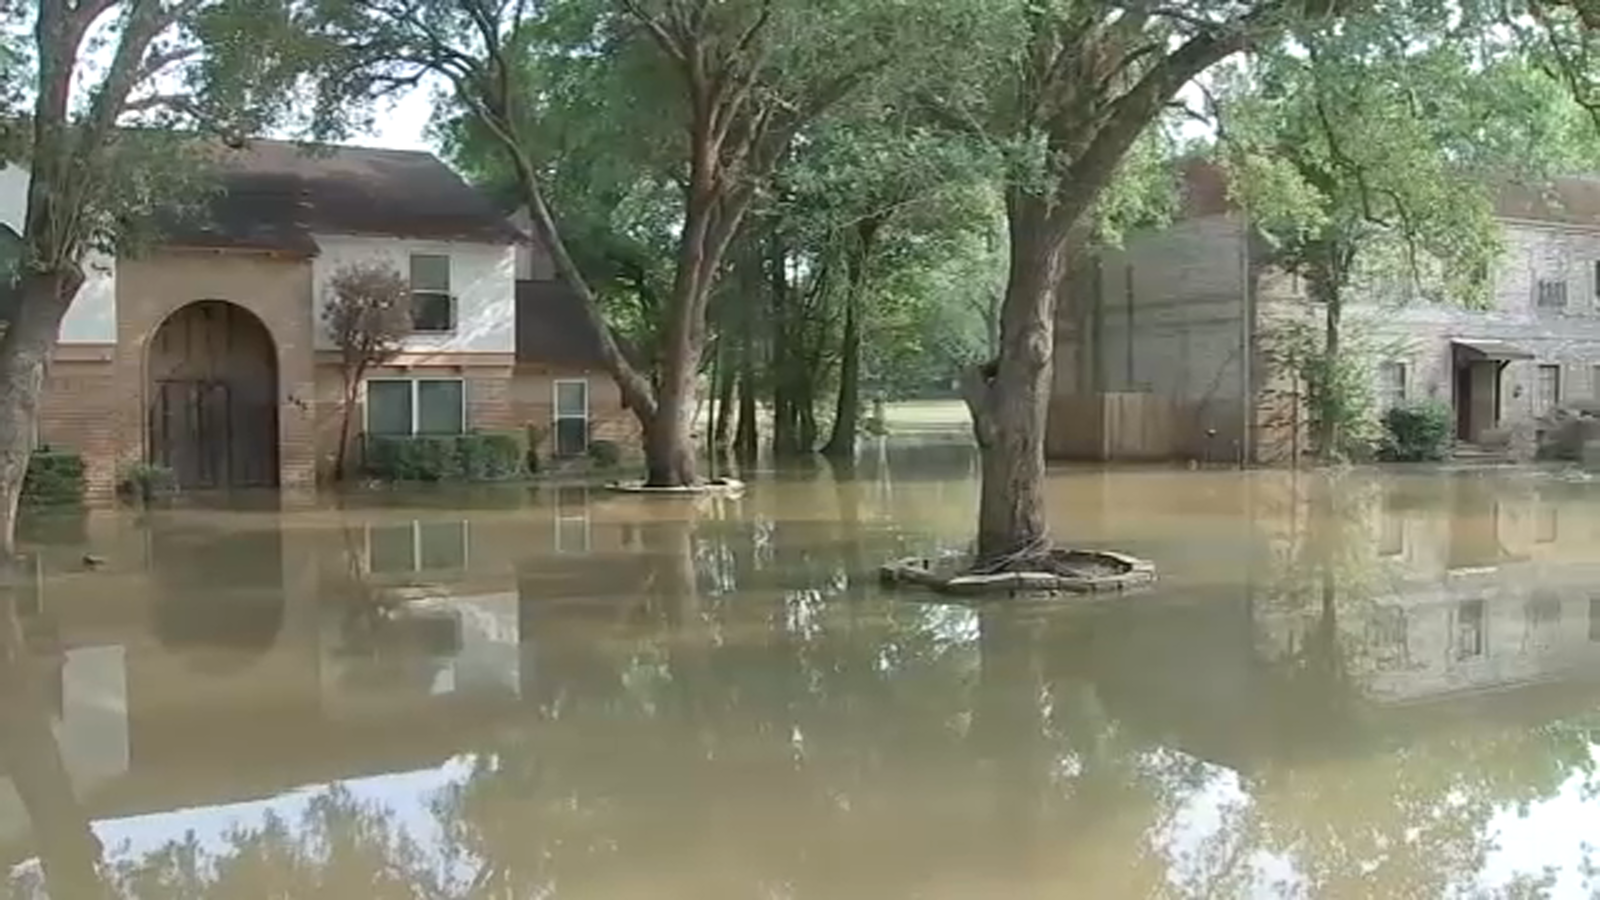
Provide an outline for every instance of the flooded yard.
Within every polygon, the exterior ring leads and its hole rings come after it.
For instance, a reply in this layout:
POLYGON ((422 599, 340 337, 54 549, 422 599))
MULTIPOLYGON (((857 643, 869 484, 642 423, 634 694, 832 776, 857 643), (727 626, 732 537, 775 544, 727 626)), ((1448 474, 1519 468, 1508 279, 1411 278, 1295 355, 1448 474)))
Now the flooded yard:
POLYGON ((870 455, 851 473, 826 468, 756 476, 741 500, 618 497, 577 486, 359 496, 337 505, 179 509, 34 521, 0 666, 0 897, 212 898, 1587 897, 1597 889, 1592 841, 1600 826, 1600 487, 1527 471, 1288 473, 1059 470, 1050 485, 1051 516, 1063 543, 1123 549, 1158 561, 1163 580, 1149 593, 1091 603, 948 605, 878 588, 873 567, 889 557, 959 547, 969 537, 977 486, 968 449, 954 444, 870 455))

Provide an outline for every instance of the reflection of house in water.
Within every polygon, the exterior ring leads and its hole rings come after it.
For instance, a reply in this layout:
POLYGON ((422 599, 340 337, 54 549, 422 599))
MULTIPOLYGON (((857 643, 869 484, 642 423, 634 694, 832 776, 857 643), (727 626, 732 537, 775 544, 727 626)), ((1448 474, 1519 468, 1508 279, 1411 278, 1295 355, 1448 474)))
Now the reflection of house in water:
MULTIPOLYGON (((564 571, 569 579, 537 582, 547 599, 584 592, 575 585, 599 567, 627 571, 605 548, 623 545, 620 523, 590 523, 585 493, 562 489, 557 505, 464 517, 445 511, 352 513, 305 527, 260 527, 247 515, 186 513, 148 527, 118 516, 95 520, 94 545, 113 561, 102 572, 77 571, 76 553, 57 559, 52 572, 21 605, 29 631, 48 631, 48 640, 33 641, 61 658, 47 692, 58 744, 74 788, 96 820, 264 798, 308 784, 432 767, 466 751, 519 704, 532 668, 524 663, 527 624, 524 569, 564 571)), ((0 771, 0 863, 23 857, 29 819, 0 771)))
MULTIPOLYGON (((1600 677, 1600 564, 1592 550, 1600 533, 1600 511, 1580 497, 1565 497, 1553 489, 1515 488, 1464 477, 1450 484, 1448 502, 1408 502, 1405 485, 1391 486, 1355 520, 1357 527, 1340 538, 1334 575, 1332 616, 1343 670, 1363 696, 1382 703, 1400 703, 1548 681, 1600 677)), ((1267 658, 1281 660, 1295 656, 1329 626, 1329 613, 1320 602, 1285 603, 1270 592, 1256 601, 1257 644, 1267 658)))

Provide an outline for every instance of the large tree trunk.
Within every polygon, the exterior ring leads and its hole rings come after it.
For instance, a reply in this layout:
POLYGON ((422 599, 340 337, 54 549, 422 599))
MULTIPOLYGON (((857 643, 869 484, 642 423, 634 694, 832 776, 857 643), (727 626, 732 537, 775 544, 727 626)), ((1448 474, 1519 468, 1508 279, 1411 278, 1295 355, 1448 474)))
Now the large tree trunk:
POLYGON ((738 418, 734 442, 736 456, 742 461, 753 461, 758 454, 759 435, 758 412, 758 387, 756 378, 753 349, 747 340, 741 351, 738 398, 738 418))
POLYGON ((833 458, 851 458, 855 454, 860 416, 860 368, 861 338, 855 291, 851 291, 847 304, 841 352, 840 381, 831 436, 822 453, 833 458))
POLYGON ((719 341, 719 349, 715 371, 716 395, 712 427, 712 445, 720 449, 725 449, 728 445, 731 431, 736 373, 733 368, 728 339, 725 337, 719 341))
POLYGON ((844 330, 841 345, 840 382, 831 437, 822 452, 832 458, 854 457, 860 413, 860 366, 861 346, 860 309, 866 288, 868 267, 879 230, 885 221, 884 216, 863 220, 857 227, 857 242, 849 261, 844 330))
POLYGON ((1335 461, 1339 454, 1340 435, 1338 410, 1339 399, 1336 395, 1340 388, 1337 384, 1337 371, 1342 350, 1342 304, 1339 290, 1328 291, 1325 304, 1324 341, 1320 376, 1322 383, 1318 388, 1319 404, 1315 441, 1320 459, 1326 463, 1335 461))
POLYGON ((32 451, 39 405, 50 360, 65 312, 83 279, 79 272, 34 273, 23 280, 21 301, 0 342, 0 560, 8 559, 15 553, 16 523, 24 480, 32 451))
POLYGON ((696 399, 695 373, 699 357, 698 348, 677 350, 664 361, 664 372, 658 392, 655 414, 643 423, 647 477, 646 484, 651 487, 681 487, 695 484, 697 480, 696 454, 692 436, 692 422, 696 399))
POLYGON ((1044 496, 1045 468, 1045 426, 1051 384, 1054 310, 1063 272, 1064 239, 1057 239, 1046 224, 1046 203, 1033 197, 1014 197, 1010 214, 1012 239, 1006 295, 1001 309, 999 358, 968 376, 963 392, 970 408, 980 449, 982 481, 975 569, 996 569, 1046 549, 1048 541, 1044 496))
POLYGON ((107 895, 98 868, 102 847, 90 827, 87 812, 77 798, 51 728, 50 717, 44 707, 40 687, 31 668, 37 664, 29 655, 15 604, 12 565, 9 560, 0 563, 0 621, 0 768, 8 773, 30 821, 48 889, 53 897, 91 900, 107 895))
POLYGON ((339 442, 336 452, 334 471, 336 480, 343 481, 349 478, 348 464, 349 448, 351 442, 355 408, 358 396, 360 379, 360 374, 347 372, 345 376, 342 416, 339 442))

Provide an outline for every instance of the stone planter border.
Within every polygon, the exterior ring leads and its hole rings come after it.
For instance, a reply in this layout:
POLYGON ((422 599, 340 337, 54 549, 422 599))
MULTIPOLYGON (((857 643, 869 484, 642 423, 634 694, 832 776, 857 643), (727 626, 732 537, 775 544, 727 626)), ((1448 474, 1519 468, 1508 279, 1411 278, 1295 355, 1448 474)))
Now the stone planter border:
POLYGON ((643 480, 635 480, 609 483, 606 487, 607 490, 618 493, 651 496, 682 497, 731 496, 742 494, 745 488, 744 482, 730 478, 720 478, 706 481, 695 485, 671 487, 654 487, 646 486, 643 480))
POLYGON ((942 594, 965 596, 1040 594, 1097 594, 1125 591, 1151 585, 1157 579, 1153 562, 1116 552, 1087 550, 1063 550, 1056 553, 1067 561, 1081 561, 1086 567, 1115 569, 1114 573, 1073 575, 1044 571, 1005 572, 994 574, 965 574, 959 564, 959 558, 936 559, 923 557, 911 557, 890 562, 879 568, 880 580, 884 585, 894 587, 909 585, 929 589, 942 594))

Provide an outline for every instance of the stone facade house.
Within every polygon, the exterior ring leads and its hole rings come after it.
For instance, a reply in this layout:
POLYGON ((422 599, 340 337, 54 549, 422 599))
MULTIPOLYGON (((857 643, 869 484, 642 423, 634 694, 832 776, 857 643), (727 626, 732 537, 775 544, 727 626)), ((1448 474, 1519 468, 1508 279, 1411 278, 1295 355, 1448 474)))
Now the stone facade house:
MULTIPOLYGON (((41 443, 83 454, 91 493, 106 494, 125 468, 140 461, 169 465, 187 488, 306 487, 331 474, 342 409, 339 358, 320 321, 331 275, 349 263, 383 260, 411 279, 415 328, 397 359, 368 375, 361 394, 357 431, 393 434, 523 431, 530 422, 552 442, 562 433, 560 452, 581 453, 597 429, 623 439, 621 407, 594 360, 578 350, 543 359, 552 348, 591 346, 549 286, 517 272, 533 252, 526 238, 491 201, 428 153, 345 147, 309 153, 294 144, 260 140, 219 157, 218 189, 201 210, 163 226, 155 246, 135 257, 91 259, 89 277, 67 313, 43 398, 37 438, 41 443), (537 348, 523 348, 524 334, 545 334, 537 348)), ((27 171, 0 168, 0 235, 16 242, 26 203, 27 171)))
MULTIPOLYGON (((1057 341, 1048 450, 1053 458, 1287 462, 1310 450, 1300 385, 1273 352, 1274 338, 1288 321, 1320 322, 1320 313, 1296 277, 1270 266, 1268 248, 1249 227, 1246 215, 1229 201, 1222 173, 1208 164, 1186 164, 1180 213, 1168 227, 1129 235, 1120 248, 1104 251, 1077 268, 1065 284, 1057 312, 1057 341)), ((1369 353, 1373 387, 1380 406, 1433 398, 1453 407, 1459 443, 1499 448, 1535 433, 1543 417, 1557 407, 1600 400, 1600 179, 1564 178, 1546 190, 1508 186, 1497 197, 1504 252, 1493 271, 1489 307, 1472 309, 1376 296, 1351 296, 1345 332, 1369 353)))

